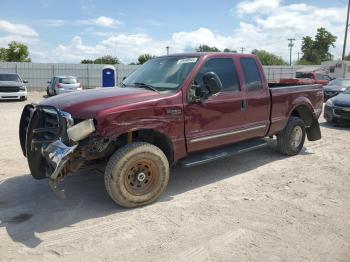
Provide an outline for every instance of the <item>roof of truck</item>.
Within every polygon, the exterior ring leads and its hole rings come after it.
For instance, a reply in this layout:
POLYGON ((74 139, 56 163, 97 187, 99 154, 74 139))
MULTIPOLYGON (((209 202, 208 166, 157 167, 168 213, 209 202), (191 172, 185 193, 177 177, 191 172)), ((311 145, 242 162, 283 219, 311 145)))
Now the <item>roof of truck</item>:
POLYGON ((211 55, 216 56, 225 56, 230 55, 240 57, 256 57, 256 55, 252 54, 233 53, 230 52, 192 52, 188 53, 177 53, 161 56, 159 57, 173 56, 182 57, 195 56, 199 57, 211 55))

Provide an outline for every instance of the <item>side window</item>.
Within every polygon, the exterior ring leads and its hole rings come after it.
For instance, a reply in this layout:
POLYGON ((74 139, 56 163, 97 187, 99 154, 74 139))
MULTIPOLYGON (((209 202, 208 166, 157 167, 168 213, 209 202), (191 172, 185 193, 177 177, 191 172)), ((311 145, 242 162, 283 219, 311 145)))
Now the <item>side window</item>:
POLYGON ((197 75, 195 79, 195 83, 200 85, 203 86, 203 82, 202 78, 205 73, 212 72, 216 73, 220 79, 223 86, 223 91, 239 91, 240 89, 239 81, 236 69, 233 60, 230 58, 214 58, 209 60, 203 65, 203 66, 200 71, 197 75))
POLYGON ((262 89, 263 85, 262 86, 262 82, 258 68, 254 59, 250 58, 241 58, 240 61, 241 65, 243 69, 245 81, 247 86, 248 90, 257 90, 262 89))

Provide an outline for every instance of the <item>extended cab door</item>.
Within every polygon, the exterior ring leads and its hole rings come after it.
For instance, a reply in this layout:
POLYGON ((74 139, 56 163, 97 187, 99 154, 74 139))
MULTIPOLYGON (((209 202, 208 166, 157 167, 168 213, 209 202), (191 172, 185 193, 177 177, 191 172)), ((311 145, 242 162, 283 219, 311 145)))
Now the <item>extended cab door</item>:
POLYGON ((240 75, 245 79, 241 79, 242 84, 242 88, 244 95, 244 106, 245 106, 243 111, 245 115, 244 123, 246 128, 246 135, 251 138, 258 137, 264 137, 266 134, 270 124, 269 118, 270 112, 270 107, 271 99, 269 90, 267 82, 264 75, 263 69, 260 63, 254 57, 249 56, 245 57, 240 57, 240 65, 239 69, 242 70, 240 75))
POLYGON ((241 89, 235 61, 231 57, 225 58, 209 58, 203 65, 197 74, 194 79, 193 84, 200 85, 202 89, 205 89, 202 78, 205 73, 210 72, 216 73, 220 79, 223 87, 222 91, 199 102, 191 102, 185 101, 184 105, 185 115, 185 132, 188 152, 191 152, 235 142, 239 140, 240 130, 245 124, 244 115, 242 113, 243 93, 241 89))

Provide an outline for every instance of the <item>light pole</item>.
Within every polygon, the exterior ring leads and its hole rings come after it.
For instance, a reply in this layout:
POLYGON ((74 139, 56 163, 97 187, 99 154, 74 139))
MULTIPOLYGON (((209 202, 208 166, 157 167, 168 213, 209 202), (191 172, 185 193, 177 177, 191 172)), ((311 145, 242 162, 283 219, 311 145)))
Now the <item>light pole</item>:
POLYGON ((290 63, 289 63, 291 66, 292 62, 292 49, 294 45, 293 41, 295 41, 295 39, 294 38, 290 38, 286 40, 290 41, 289 42, 288 46, 290 50, 290 63))
POLYGON ((342 60, 346 59, 345 58, 346 45, 347 39, 347 35, 349 23, 349 16, 350 4, 350 0, 348 2, 348 4, 347 17, 345 29, 344 43, 343 45, 342 60))
POLYGON ((166 46, 166 51, 168 56, 169 55, 169 51, 170 47, 168 46, 166 46))

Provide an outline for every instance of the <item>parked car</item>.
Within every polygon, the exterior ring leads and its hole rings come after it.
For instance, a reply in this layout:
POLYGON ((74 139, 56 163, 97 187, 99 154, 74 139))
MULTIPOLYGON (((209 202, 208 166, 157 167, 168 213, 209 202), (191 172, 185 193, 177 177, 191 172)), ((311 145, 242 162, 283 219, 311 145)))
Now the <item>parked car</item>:
POLYGON ((350 87, 348 87, 344 92, 338 95, 327 100, 324 111, 324 117, 328 123, 337 123, 339 124, 342 123, 350 124, 350 87))
POLYGON ((73 76, 55 76, 49 81, 48 82, 47 91, 47 95, 50 96, 77 91, 81 91, 82 90, 81 85, 78 80, 77 77, 73 76))
POLYGON ((24 108, 20 122, 20 141, 23 153, 27 158, 32 177, 37 179, 50 178, 51 184, 71 173, 83 168, 96 167, 100 162, 105 174, 105 186, 111 198, 118 204, 124 207, 134 207, 144 205, 155 201, 165 189, 167 185, 171 166, 189 167, 258 148, 266 145, 265 137, 276 135, 279 150, 284 154, 290 156, 298 154, 303 146, 306 135, 309 141, 320 140, 321 134, 318 121, 323 105, 323 91, 321 85, 294 86, 282 87, 275 84, 269 87, 264 75, 261 63, 255 55, 224 53, 191 53, 189 54, 177 54, 151 59, 139 68, 123 81, 122 88, 109 88, 82 91, 79 95, 75 93, 49 98, 37 105, 29 104, 24 108))
POLYGON ((326 102, 329 98, 330 98, 335 96, 344 91, 349 87, 350 87, 350 78, 339 78, 331 81, 328 85, 324 86, 324 96, 326 102))
POLYGON ((14 73, 0 73, 0 100, 26 100, 27 98, 27 88, 25 84, 29 82, 26 80, 22 80, 21 78, 18 74, 14 73))
POLYGON ((279 83, 281 84, 296 85, 315 84, 321 84, 322 86, 327 85, 332 78, 329 76, 325 74, 316 72, 296 72, 295 77, 296 78, 292 78, 280 79, 279 83))

